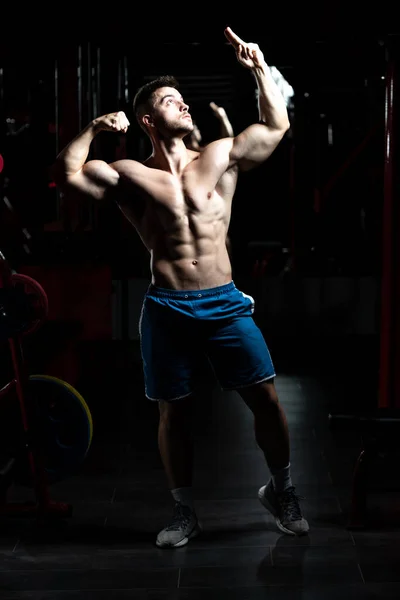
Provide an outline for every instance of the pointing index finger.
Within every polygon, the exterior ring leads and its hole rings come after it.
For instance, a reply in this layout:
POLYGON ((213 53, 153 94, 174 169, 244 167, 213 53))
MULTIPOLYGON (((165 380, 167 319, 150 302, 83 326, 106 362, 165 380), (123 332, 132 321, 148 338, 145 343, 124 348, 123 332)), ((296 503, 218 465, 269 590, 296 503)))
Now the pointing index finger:
POLYGON ((245 42, 234 33, 230 27, 227 27, 224 32, 225 35, 229 42, 234 46, 245 45, 245 42))

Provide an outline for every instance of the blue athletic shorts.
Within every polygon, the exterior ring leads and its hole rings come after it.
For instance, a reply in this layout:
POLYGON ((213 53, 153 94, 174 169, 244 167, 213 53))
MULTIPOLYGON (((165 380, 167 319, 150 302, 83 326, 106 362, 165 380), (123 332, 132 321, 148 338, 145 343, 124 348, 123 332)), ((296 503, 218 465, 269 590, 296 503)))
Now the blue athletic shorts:
POLYGON ((232 282, 219 287, 194 291, 171 290, 150 285, 144 298, 139 324, 139 328, 146 397, 151 400, 161 400, 170 401, 188 396, 195 391, 204 376, 204 367, 209 361, 222 390, 234 390, 276 377, 268 348, 261 331, 253 319, 254 298, 241 292, 232 282))

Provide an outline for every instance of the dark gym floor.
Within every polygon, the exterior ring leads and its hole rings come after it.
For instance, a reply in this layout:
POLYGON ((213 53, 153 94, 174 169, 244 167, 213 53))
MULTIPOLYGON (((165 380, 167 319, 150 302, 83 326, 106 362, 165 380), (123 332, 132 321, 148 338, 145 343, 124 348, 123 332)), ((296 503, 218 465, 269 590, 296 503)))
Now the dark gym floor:
MULTIPOLYGON (((198 513, 204 528, 203 534, 178 550, 161 550, 154 545, 155 537, 171 516, 172 502, 166 486, 157 448, 157 406, 145 400, 137 345, 120 350, 117 343, 106 355, 100 344, 85 352, 88 375, 80 389, 91 408, 94 424, 93 442, 80 473, 50 487, 52 498, 73 504, 73 517, 41 526, 35 519, 0 518, 0 600, 27 598, 57 600, 88 599, 239 600, 355 600, 400 598, 400 530, 398 485, 387 491, 380 464, 374 466, 368 503, 369 525, 358 532, 347 527, 353 466, 360 450, 360 437, 353 432, 331 430, 327 414, 369 391, 374 394, 370 365, 359 370, 369 377, 360 380, 354 369, 319 372, 314 361, 296 368, 282 357, 291 355, 287 342, 275 349, 277 376, 276 385, 290 425, 293 477, 311 528, 309 536, 298 538, 282 535, 257 499, 257 490, 269 476, 254 439, 251 414, 235 393, 221 393, 211 381, 211 393, 204 395, 197 409, 195 484, 198 513), (103 355, 104 365, 95 358, 103 355)), ((29 499, 32 490, 16 486, 10 490, 9 499, 29 499)), ((322 354, 317 348, 314 358, 322 354)))

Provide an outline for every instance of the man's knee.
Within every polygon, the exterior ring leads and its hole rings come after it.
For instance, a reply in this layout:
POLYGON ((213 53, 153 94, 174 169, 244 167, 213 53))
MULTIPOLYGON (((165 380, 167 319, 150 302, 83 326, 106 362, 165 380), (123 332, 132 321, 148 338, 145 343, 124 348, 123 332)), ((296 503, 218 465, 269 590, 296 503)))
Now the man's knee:
POLYGON ((187 421, 191 418, 192 412, 192 397, 190 396, 184 398, 170 401, 159 400, 160 422, 170 425, 173 424, 187 421))
POLYGON ((274 378, 237 390, 242 398, 253 412, 256 412, 270 408, 276 407, 279 403, 278 395, 275 387, 274 378))

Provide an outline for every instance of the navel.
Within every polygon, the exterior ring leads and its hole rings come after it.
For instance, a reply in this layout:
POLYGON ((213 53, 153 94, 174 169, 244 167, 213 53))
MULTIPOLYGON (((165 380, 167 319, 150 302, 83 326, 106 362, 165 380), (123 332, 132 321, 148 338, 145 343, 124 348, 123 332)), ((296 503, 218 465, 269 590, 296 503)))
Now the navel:
POLYGON ((192 263, 193 265, 197 265, 198 261, 197 260, 193 260, 192 263))

